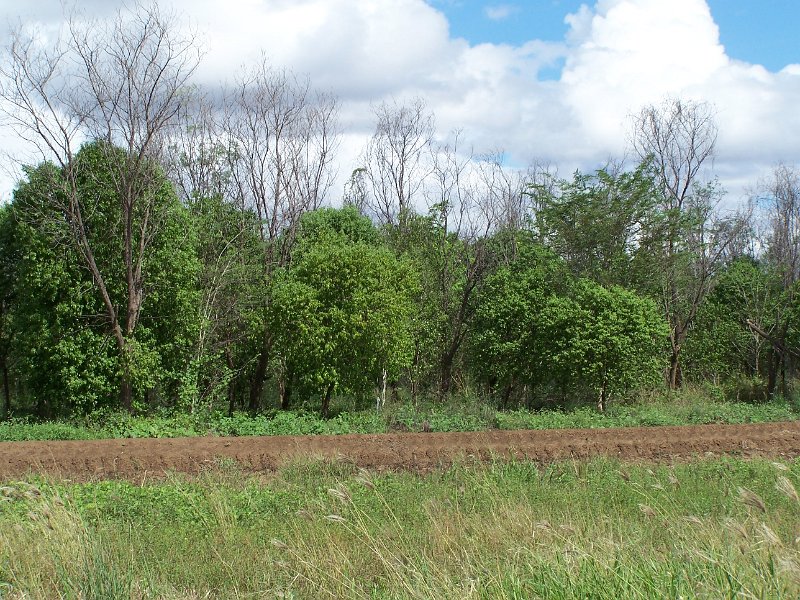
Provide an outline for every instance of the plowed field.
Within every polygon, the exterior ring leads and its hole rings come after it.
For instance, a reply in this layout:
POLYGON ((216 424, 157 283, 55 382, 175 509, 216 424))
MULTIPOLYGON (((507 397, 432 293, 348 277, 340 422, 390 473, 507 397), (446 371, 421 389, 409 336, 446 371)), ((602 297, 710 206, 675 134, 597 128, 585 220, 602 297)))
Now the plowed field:
POLYGON ((457 459, 521 458, 542 462, 573 458, 581 459, 602 455, 628 460, 664 460, 723 454, 792 458, 800 456, 800 421, 752 425, 718 425, 580 430, 516 431, 491 431, 468 433, 406 433, 371 435, 245 437, 232 438, 214 437, 163 439, 124 439, 89 441, 0 442, 0 479, 40 473, 79 479, 158 477, 169 471, 196 473, 213 466, 223 459, 233 459, 245 470, 259 472, 274 470, 289 461, 318 458, 351 463, 369 469, 406 469, 424 471, 448 464, 457 459))

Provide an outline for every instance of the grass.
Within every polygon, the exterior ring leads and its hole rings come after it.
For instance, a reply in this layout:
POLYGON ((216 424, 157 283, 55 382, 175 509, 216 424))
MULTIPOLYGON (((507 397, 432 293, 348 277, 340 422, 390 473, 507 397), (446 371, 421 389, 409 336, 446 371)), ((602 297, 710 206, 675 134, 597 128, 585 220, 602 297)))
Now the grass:
POLYGON ((386 407, 380 415, 373 410, 351 411, 342 410, 331 419, 322 419, 314 412, 273 412, 253 417, 241 412, 230 416, 221 412, 203 411, 194 414, 180 413, 133 416, 123 412, 99 411, 85 417, 62 421, 38 422, 23 418, 0 422, 0 441, 45 440, 72 440, 114 438, 270 435, 297 435, 363 433, 381 433, 394 430, 471 431, 490 429, 534 429, 589 428, 720 423, 753 423, 795 420, 800 417, 798 405, 781 400, 760 404, 714 400, 690 391, 668 398, 612 405, 606 413, 600 414, 593 408, 585 407, 569 410, 517 411, 499 411, 486 404, 475 400, 455 401, 445 404, 427 403, 415 406, 409 403, 386 407))
POLYGON ((47 480, 8 482, 0 492, 0 598, 476 598, 796 598, 800 593, 800 461, 775 463, 727 458, 672 465, 623 465, 610 459, 559 463, 543 467, 524 462, 459 465, 423 476, 405 473, 364 473, 342 464, 297 463, 266 479, 244 477, 232 463, 199 478, 178 477, 145 486, 117 481, 78 484, 47 480))

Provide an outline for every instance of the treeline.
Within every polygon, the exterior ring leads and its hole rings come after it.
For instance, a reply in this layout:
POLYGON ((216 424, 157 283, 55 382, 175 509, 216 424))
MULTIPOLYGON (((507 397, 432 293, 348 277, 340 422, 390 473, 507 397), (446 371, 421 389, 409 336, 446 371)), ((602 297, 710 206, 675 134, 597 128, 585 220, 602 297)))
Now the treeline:
POLYGON ((593 402, 602 410, 609 401, 640 389, 709 381, 737 397, 755 400, 789 392, 800 347, 796 290, 800 263, 800 174, 790 166, 779 166, 750 204, 735 213, 719 211, 723 193, 708 172, 717 136, 711 106, 677 99, 644 108, 632 122, 633 168, 617 164, 564 179, 546 168, 510 169, 500 155, 472 156, 453 134, 448 143, 438 143, 433 118, 422 101, 375 106, 376 128, 340 199, 331 189, 338 138, 338 103, 305 80, 262 63, 244 74, 235 85, 205 96, 188 84, 200 58, 193 40, 177 37, 175 25, 155 7, 138 6, 109 25, 71 20, 71 35, 49 49, 18 31, 12 40, 0 92, 20 133, 43 149, 48 160, 27 168, 10 204, 0 209, 0 358, 5 416, 16 407, 33 407, 42 416, 91 411, 101 407, 251 410, 309 404, 328 414, 332 397, 345 394, 365 404, 477 391, 503 407, 593 402))

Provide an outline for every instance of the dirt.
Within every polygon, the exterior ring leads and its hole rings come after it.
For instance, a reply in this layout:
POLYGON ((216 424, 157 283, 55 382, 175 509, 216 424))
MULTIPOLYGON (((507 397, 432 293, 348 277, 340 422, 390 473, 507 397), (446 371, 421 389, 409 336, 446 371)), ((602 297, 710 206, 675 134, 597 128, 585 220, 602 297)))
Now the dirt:
POLYGON ((372 435, 242 437, 233 438, 215 437, 160 439, 123 439, 88 441, 0 442, 0 479, 25 476, 32 473, 80 479, 112 478, 137 479, 162 476, 169 471, 198 473, 231 458, 245 471, 261 472, 274 470, 289 462, 305 459, 321 459, 346 462, 368 469, 403 469, 425 471, 463 459, 517 458, 545 462, 571 458, 582 459, 602 455, 628 460, 675 460, 698 456, 730 454, 747 457, 756 456, 791 458, 800 456, 800 421, 751 425, 717 425, 579 430, 505 431, 496 430, 466 433, 395 433, 372 435))

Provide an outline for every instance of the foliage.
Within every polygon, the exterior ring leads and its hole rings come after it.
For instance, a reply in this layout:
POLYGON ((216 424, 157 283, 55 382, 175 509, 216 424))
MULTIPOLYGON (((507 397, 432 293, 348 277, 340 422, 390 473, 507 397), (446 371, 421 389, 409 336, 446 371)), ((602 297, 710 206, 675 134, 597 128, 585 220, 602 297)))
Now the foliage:
POLYGON ((526 258, 501 269, 488 278, 478 299, 470 346, 474 370, 494 388, 505 389, 506 399, 514 387, 522 384, 537 385, 547 383, 555 376, 549 365, 551 356, 549 345, 554 341, 549 337, 553 332, 544 330, 543 315, 555 294, 563 292, 569 280, 565 267, 558 257, 544 248, 531 247, 526 258))
POLYGON ((253 212, 236 206, 219 195, 207 196, 195 196, 188 204, 194 230, 198 239, 197 252, 201 267, 198 286, 202 299, 198 307, 199 330, 194 345, 191 366, 184 371, 185 375, 182 385, 185 398, 180 404, 193 412, 199 405, 216 406, 227 399, 229 406, 241 396, 246 378, 250 375, 252 358, 256 353, 256 340, 264 328, 263 309, 267 295, 264 283, 263 246, 258 231, 258 220, 253 212))
MULTIPOLYGON (((347 233, 329 229, 327 233, 315 232, 313 238, 299 240, 291 267, 278 273, 271 290, 269 321, 281 359, 305 388, 324 396, 323 413, 327 412, 327 403, 333 390, 358 395, 366 394, 385 372, 393 379, 411 361, 410 317, 416 285, 414 274, 407 263, 399 260, 387 249, 347 237, 347 233)), ((318 225, 317 217, 312 217, 311 224, 318 225)))
POLYGON ((561 180, 550 186, 540 184, 531 187, 529 192, 538 206, 535 216, 537 233, 545 245, 564 258, 574 274, 606 284, 633 285, 642 274, 636 272, 636 262, 641 234, 650 226, 650 221, 656 217, 654 183, 648 172, 648 163, 643 163, 632 171, 613 172, 612 168, 600 169, 593 174, 575 173, 572 180, 561 180))
MULTIPOLYGON (((128 342, 124 355, 119 354, 96 284, 80 258, 81 247, 66 243, 70 226, 58 213, 61 202, 52 200, 63 185, 63 172, 46 163, 26 172, 28 179, 17 188, 12 206, 11 232, 3 251, 15 256, 14 304, 11 310, 16 337, 13 350, 18 360, 18 370, 44 412, 72 411, 85 412, 112 402, 121 372, 126 371, 140 397, 150 390, 167 391, 178 383, 197 334, 197 303, 199 298, 196 282, 199 266, 194 247, 197 238, 184 209, 178 202, 170 185, 162 175, 155 192, 158 199, 151 206, 161 220, 149 243, 151 250, 141 265, 149 284, 137 330, 128 342)), ((123 160, 119 151, 108 152, 101 144, 89 144, 76 155, 76 185, 87 211, 84 226, 93 249, 93 259, 107 278, 110 301, 120 307, 126 304, 125 268, 122 262, 121 220, 111 174, 115 160, 123 160)), ((139 220, 157 217, 138 213, 132 218, 139 220)))
POLYGON ((0 423, 0 441, 71 440, 114 438, 158 438, 215 435, 221 436, 310 435, 316 434, 383 433, 390 431, 473 431, 494 429, 538 429, 629 427, 668 425, 725 424, 790 421, 800 418, 800 406, 781 400, 757 404, 721 399, 723 390, 687 388, 680 393, 661 398, 650 398, 631 403, 614 403, 602 414, 590 408, 499 411, 477 398, 454 398, 445 404, 431 400, 414 404, 404 402, 388 403, 380 414, 374 410, 344 411, 334 403, 334 416, 324 420, 318 413, 306 410, 274 411, 254 416, 244 412, 197 411, 191 414, 180 410, 146 415, 132 415, 125 411, 102 409, 79 418, 57 421, 40 421, 19 417, 0 423))
POLYGON ((555 385, 578 395, 583 387, 591 390, 602 411, 611 396, 623 394, 633 389, 654 384, 658 379, 662 366, 662 351, 668 331, 654 303, 618 286, 603 287, 587 279, 572 281, 558 257, 540 247, 509 266, 501 268, 487 280, 479 299, 471 343, 475 371, 494 389, 503 389, 503 405, 508 402, 514 387, 526 386, 533 392, 545 385, 555 385))
POLYGON ((580 280, 572 287, 570 298, 554 298, 546 305, 542 318, 545 323, 545 336, 553 343, 549 355, 551 366, 559 372, 568 373, 571 377, 592 389, 598 399, 598 408, 602 411, 611 397, 623 394, 633 389, 655 384, 663 372, 663 349, 669 331, 655 304, 616 285, 606 289, 588 280, 580 280))

